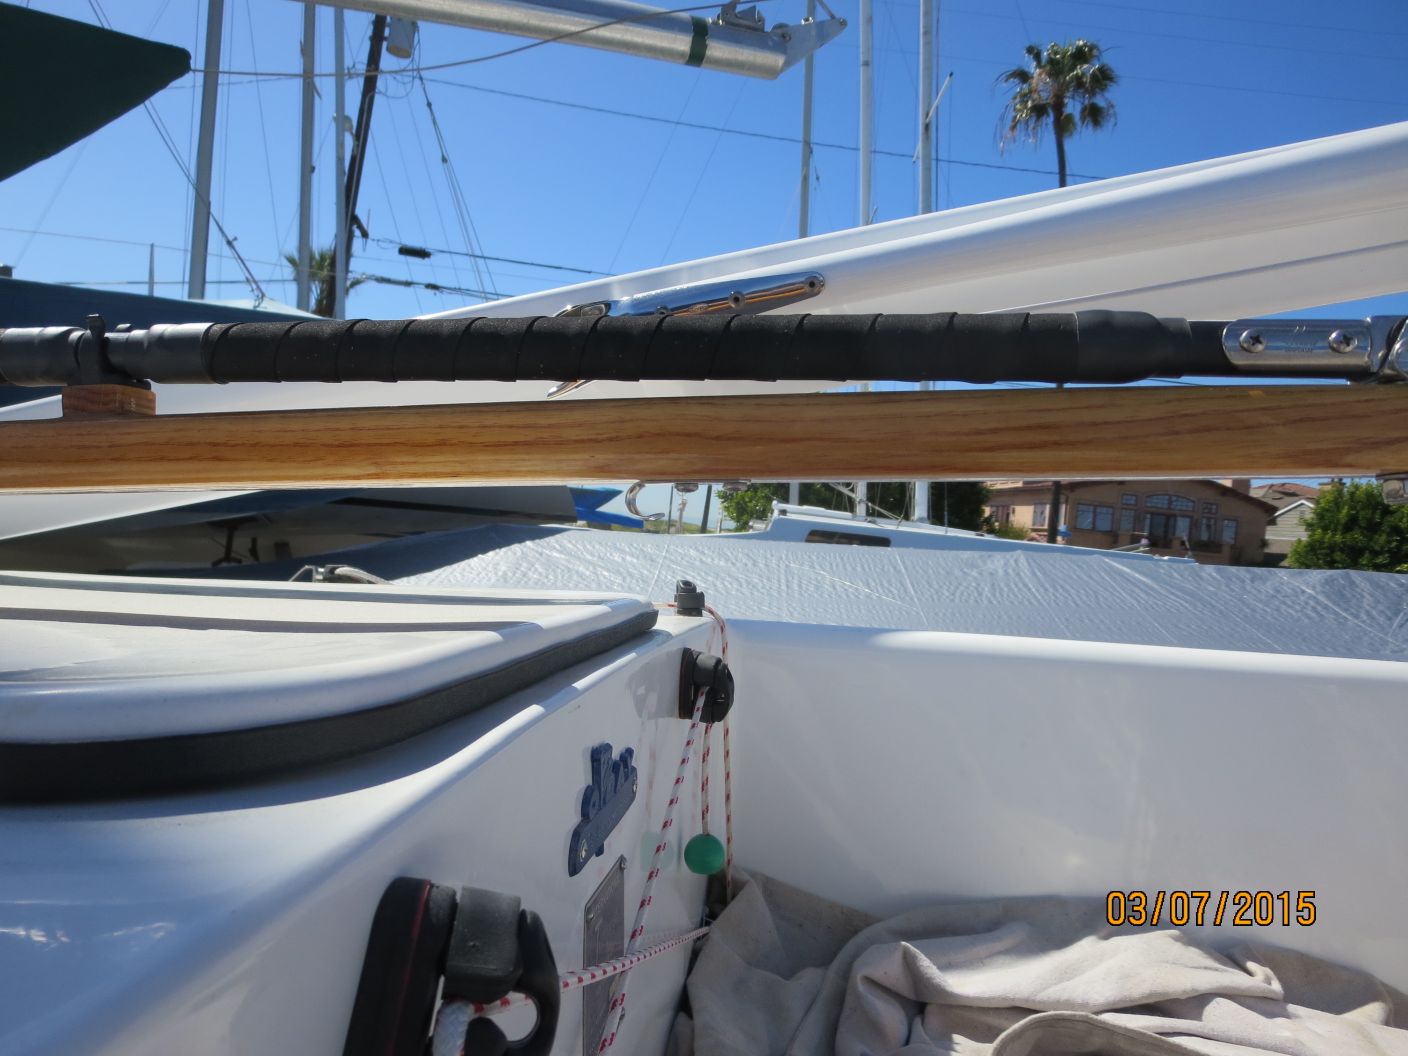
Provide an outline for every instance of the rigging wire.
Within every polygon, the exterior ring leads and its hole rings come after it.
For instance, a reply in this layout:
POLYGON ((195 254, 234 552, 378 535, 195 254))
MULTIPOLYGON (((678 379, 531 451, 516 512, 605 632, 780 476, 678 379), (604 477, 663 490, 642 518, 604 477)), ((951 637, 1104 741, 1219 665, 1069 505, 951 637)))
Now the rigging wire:
MULTIPOLYGON (((439 207, 439 188, 431 169, 427 150, 413 104, 407 99, 407 106, 410 113, 410 125, 418 146, 418 157, 425 173, 426 185, 431 194, 435 206, 433 214, 439 225, 442 238, 446 242, 453 241, 446 223, 446 210, 439 207)), ((475 281, 480 287, 484 285, 483 275, 477 261, 470 261, 470 266, 473 271, 475 281)), ((450 269, 457 283, 461 283, 459 264, 452 258, 450 262, 450 269)), ((469 244, 468 249, 473 250, 473 246, 469 244)))
POLYGON ((1378 36, 1408 36, 1408 32, 1380 28, 1366 29, 1351 26, 1286 22, 1279 18, 1261 19, 1232 15, 1197 12, 1167 8, 1130 5, 1123 2, 1113 3, 1108 0, 1065 0, 1065 2, 1082 6, 1113 8, 1118 10, 1160 14, 1174 17, 1238 22, 1262 26, 1348 32, 1378 36))
MULTIPOLYGON (((362 280, 376 284, 431 291, 436 293, 497 299, 521 295, 517 293, 508 294, 475 288, 429 282, 420 282, 372 273, 361 272, 351 276, 351 279, 362 280)), ((147 286, 148 278, 114 280, 55 280, 52 285, 79 287, 147 286)), ((298 281, 293 277, 269 276, 260 281, 273 285, 291 285, 298 281)), ((246 279, 207 279, 207 285, 246 285, 246 279)), ((185 280, 156 280, 154 285, 185 286, 185 280)))
POLYGON ((478 256, 471 258, 474 264, 477 278, 479 274, 479 260, 484 260, 483 269, 489 289, 495 289, 496 285, 488 260, 483 254, 482 245, 448 147, 447 141, 439 123, 423 76, 417 75, 440 153, 441 162, 444 169, 451 199, 466 246, 478 256))
MULTIPOLYGON (((176 147, 172 136, 150 101, 144 101, 143 107, 156 128, 159 137, 181 172, 197 195, 201 194, 197 184, 176 147)), ((212 207, 209 217, 241 268, 257 304, 261 303, 267 295, 240 253, 212 207)), ((98 0, 88 0, 90 6, 103 28, 112 29, 111 24, 98 0)), ((207 205, 211 204, 207 195, 201 195, 207 205)))
MULTIPOLYGON (((660 124, 673 125, 698 131, 723 132, 730 135, 795 145, 801 142, 799 137, 682 120, 674 120, 659 116, 493 88, 440 78, 425 78, 430 82, 487 94, 660 124)), ((957 166, 1010 171, 1043 175, 1055 175, 1057 170, 1036 167, 948 158, 938 160, 957 166)), ((819 141, 813 139, 812 149, 833 149, 856 153, 860 150, 858 145, 819 141)), ((877 148, 872 151, 875 156, 901 159, 912 164, 913 151, 897 151, 877 148)), ((1105 175, 1070 172, 1068 176, 1088 180, 1108 179, 1105 175)))
POLYGON ((608 270, 614 272, 618 260, 633 229, 665 158, 668 154, 676 133, 681 126, 683 117, 696 92, 703 70, 696 71, 696 75, 682 104, 677 118, 671 125, 670 132, 660 150, 650 174, 640 192, 635 196, 636 200, 630 219, 623 229, 615 251, 608 265, 608 270))
MULTIPOLYGON (((89 137, 84 139, 79 145, 79 149, 74 153, 64 174, 55 184, 35 224, 42 225, 45 221, 62 191, 75 171, 93 138, 89 137)), ((32 243, 37 231, 32 230, 13 261, 15 265, 20 264, 32 243)))
MULTIPOLYGON (((696 200, 699 189, 716 154, 724 133, 718 132, 707 156, 699 167, 698 175, 690 192, 685 198, 678 218, 659 260, 659 265, 664 265, 679 233, 680 229, 690 212, 690 207, 696 200)), ((733 101, 724 119, 724 127, 729 123, 741 99, 746 84, 740 81, 733 101)))
MULTIPOLYGON (((367 146, 368 152, 372 157, 393 230, 397 243, 401 245, 401 230, 394 204, 385 175, 379 151, 375 149, 375 140, 369 137, 367 146)), ((400 257, 401 261, 405 266, 408 279, 413 279, 413 274, 410 257, 400 257)), ((413 291, 418 313, 423 311, 423 306, 417 289, 413 291)), ((379 243, 384 243, 389 240, 375 239, 379 243)))
POLYGON ((496 262, 590 275, 606 276, 612 273, 571 266, 468 252, 461 250, 454 250, 431 247, 409 246, 401 240, 397 231, 397 238, 393 239, 375 237, 368 240, 373 243, 391 248, 399 248, 403 246, 424 251, 432 255, 444 254, 458 256, 473 257, 496 262))
MULTIPOLYGON (((1059 26, 1067 31, 1083 33, 1092 30, 1185 41, 1241 48, 1245 47, 1245 40, 1236 41, 1225 38, 1212 38, 1160 31, 1102 25, 1084 22, 1074 23, 1058 18, 1037 18, 1036 22, 1059 26)), ((1392 60, 1394 56, 1381 54, 1331 50, 1318 47, 1300 47, 1292 45, 1281 45, 1258 41, 1256 46, 1258 51, 1271 50, 1323 56, 1336 56, 1369 60, 1392 60)), ((956 7, 953 11, 975 16, 1000 20, 1013 20, 1014 16, 994 11, 956 7)), ((1029 40, 1035 40, 1028 28, 1019 0, 1014 0, 1019 14, 1014 17, 1021 21, 1024 33, 1029 40)))
MULTIPOLYGON (((256 101, 264 156, 264 164, 269 194, 270 209, 276 246, 282 245, 278 215, 278 197, 275 191, 265 115, 262 103, 262 86, 256 83, 255 88, 256 101)), ((249 33, 251 56, 251 65, 258 69, 257 52, 257 39, 253 25, 251 0, 245 0, 246 17, 249 33)), ((227 101, 230 93, 226 92, 227 101)))

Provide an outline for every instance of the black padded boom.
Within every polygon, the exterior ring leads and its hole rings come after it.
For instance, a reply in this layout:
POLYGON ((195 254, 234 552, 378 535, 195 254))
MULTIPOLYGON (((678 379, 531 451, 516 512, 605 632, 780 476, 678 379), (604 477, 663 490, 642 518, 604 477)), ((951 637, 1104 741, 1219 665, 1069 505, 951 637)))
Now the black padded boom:
POLYGON ((1222 323, 1197 323, 1133 312, 1088 311, 1071 314, 712 315, 429 319, 425 320, 266 322, 171 326, 107 334, 72 327, 0 331, 0 383, 46 385, 125 379, 166 383, 526 380, 886 380, 909 381, 1117 383, 1155 377, 1235 375, 1221 350, 1222 323))

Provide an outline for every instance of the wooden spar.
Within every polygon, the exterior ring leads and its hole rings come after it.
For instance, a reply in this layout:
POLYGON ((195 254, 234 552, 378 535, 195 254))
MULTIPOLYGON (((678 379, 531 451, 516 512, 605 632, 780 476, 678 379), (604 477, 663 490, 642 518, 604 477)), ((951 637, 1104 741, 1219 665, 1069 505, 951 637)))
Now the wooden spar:
POLYGON ((1087 479, 1363 475, 1408 470, 1408 386, 1157 387, 858 393, 445 405, 162 416, 85 417, 0 423, 0 490, 37 492, 586 482, 829 479, 854 480, 1044 478, 1087 479))

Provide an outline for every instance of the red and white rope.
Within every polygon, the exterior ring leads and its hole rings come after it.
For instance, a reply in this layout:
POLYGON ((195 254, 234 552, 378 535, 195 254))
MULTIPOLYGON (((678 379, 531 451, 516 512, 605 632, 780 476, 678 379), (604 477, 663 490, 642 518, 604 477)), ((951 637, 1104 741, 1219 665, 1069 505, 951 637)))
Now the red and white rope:
MULTIPOLYGON (((708 691, 703 689, 697 695, 692 718, 652 859, 625 952, 621 957, 559 976, 563 993, 621 975, 620 989, 609 1004, 608 1017, 596 1054, 605 1053, 615 1042, 624 1014, 626 998, 625 977, 638 963, 704 936, 710 929, 706 926, 641 949, 646 917, 653 902, 653 887, 661 872, 661 863, 688 770, 708 691)), ((463 1001, 446 1001, 438 1012, 432 1040, 432 1056, 462 1056, 467 1023, 476 1016, 498 1014, 532 999, 515 991, 489 1006, 463 1001)), ((732 828, 731 749, 727 717, 722 721, 723 735, 725 823, 725 879, 726 899, 731 899, 733 851, 732 828)), ((701 820, 703 832, 708 834, 710 739, 713 724, 707 724, 703 739, 701 765, 701 820)), ((720 633, 720 655, 726 662, 728 657, 727 625, 715 608, 705 605, 705 609, 715 622, 720 633)))
MULTIPOLYGON (((733 837, 732 827, 731 747, 729 723, 726 715, 722 723, 724 771, 725 845, 725 902, 732 900, 733 837)), ((704 609, 714 620, 719 630, 721 658, 727 663, 729 651, 727 625, 721 614, 711 606, 705 604, 704 609)), ((707 763, 709 738, 706 730, 705 767, 703 781, 703 791, 705 802, 704 813, 706 820, 708 813, 708 776, 707 763)), ((703 831, 708 833, 707 822, 703 831)))
MULTIPOLYGON (((531 998, 519 992, 513 992, 498 1001, 488 1005, 472 1002, 454 1000, 445 1002, 438 1014, 434 1035, 433 1056, 462 1056, 463 1039, 469 1020, 477 1016, 492 1016, 531 1002, 531 998)), ((710 929, 706 926, 653 944, 640 951, 559 975, 560 989, 564 993, 598 983, 628 971, 645 960, 687 944, 707 934, 710 929)))
POLYGON ((701 775, 701 830, 704 835, 709 834, 710 799, 709 795, 710 787, 710 769, 711 739, 713 724, 706 724, 702 738, 701 775))
MULTIPOLYGON (((707 691, 701 690, 697 695, 692 717, 656 846, 643 888, 634 923, 627 941, 625 956, 629 958, 637 952, 644 932, 644 924, 653 900, 653 887, 660 873, 663 855, 669 844, 668 838, 693 752, 694 740, 700 724, 707 691)), ((626 988, 628 968, 623 974, 619 989, 610 1004, 606 1023, 597 1050, 598 1054, 606 1052, 615 1042, 624 1013, 627 993, 626 988)))

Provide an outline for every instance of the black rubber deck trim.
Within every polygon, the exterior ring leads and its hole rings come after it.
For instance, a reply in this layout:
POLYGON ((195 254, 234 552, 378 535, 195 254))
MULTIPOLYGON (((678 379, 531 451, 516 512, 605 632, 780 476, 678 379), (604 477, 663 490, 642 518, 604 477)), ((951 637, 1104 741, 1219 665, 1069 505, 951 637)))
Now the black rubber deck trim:
POLYGON ((56 742, 0 741, 0 804, 73 803, 197 791, 277 777, 302 768, 339 761, 401 742, 467 715, 652 630, 658 614, 652 609, 613 625, 549 647, 453 685, 410 699, 348 713, 247 729, 120 740, 56 742))

